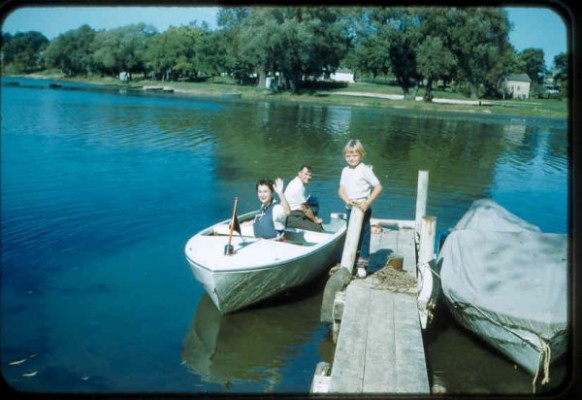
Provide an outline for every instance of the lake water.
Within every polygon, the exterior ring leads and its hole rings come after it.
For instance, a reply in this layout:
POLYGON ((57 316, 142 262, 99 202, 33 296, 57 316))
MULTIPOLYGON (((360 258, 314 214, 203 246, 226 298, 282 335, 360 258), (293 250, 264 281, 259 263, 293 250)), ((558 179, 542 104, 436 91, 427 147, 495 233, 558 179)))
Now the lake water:
MULTIPOLYGON (((476 199, 490 198, 547 232, 569 232, 569 145, 567 120, 493 116, 444 112, 429 114, 398 109, 388 100, 385 107, 358 107, 247 101, 239 99, 143 95, 94 90, 84 85, 70 85, 71 90, 50 89, 47 80, 9 79, 21 86, 2 86, 1 179, 1 339, 2 377, 17 391, 52 393, 161 393, 184 394, 209 393, 308 393, 316 363, 329 360, 333 353, 328 327, 318 322, 324 281, 256 309, 220 317, 190 272, 182 250, 188 238, 202 228, 230 216, 235 195, 239 197, 239 213, 259 208, 253 187, 258 178, 282 176, 287 184, 303 161, 312 165, 316 174, 308 190, 321 200, 321 217, 343 209, 336 192, 343 163, 342 148, 349 139, 360 138, 367 150, 364 162, 372 164, 385 189, 373 208, 375 218, 414 219, 418 170, 429 170, 428 215, 436 216, 439 233, 448 231, 476 199)), ((425 333, 431 378, 445 386, 449 393, 531 394, 531 377, 452 322, 445 310, 441 310, 434 327, 425 333)))

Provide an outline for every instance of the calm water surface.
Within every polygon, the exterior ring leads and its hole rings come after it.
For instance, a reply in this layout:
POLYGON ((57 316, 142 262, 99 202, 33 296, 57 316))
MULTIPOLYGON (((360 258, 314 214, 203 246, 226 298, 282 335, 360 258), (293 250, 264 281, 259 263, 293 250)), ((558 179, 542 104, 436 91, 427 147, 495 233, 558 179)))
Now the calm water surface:
MULTIPOLYGON (((316 173, 309 190, 320 199, 322 217, 343 209, 336 192, 343 163, 342 149, 349 138, 360 138, 368 151, 364 162, 371 164, 386 189, 374 206, 374 217, 414 219, 417 170, 430 170, 428 214, 436 216, 440 233, 448 231, 474 201, 487 196, 547 232, 568 233, 568 137, 566 120, 482 116, 454 113, 422 114, 390 108, 304 105, 209 98, 185 98, 174 95, 146 96, 109 91, 48 89, 48 80, 13 80, 21 83, 20 87, 2 86, 1 183, 1 354, 3 379, 18 391, 56 393, 308 393, 316 362, 330 360, 334 351, 326 327, 318 321, 324 281, 253 310, 220 317, 190 273, 182 248, 193 233, 230 215, 234 197, 239 196, 239 212, 258 208, 253 186, 258 177, 283 177, 287 183, 302 162, 311 163, 316 173)), ((531 393, 531 377, 482 344, 451 321, 442 309, 433 328, 425 335, 431 379, 446 386, 449 393, 531 393)))

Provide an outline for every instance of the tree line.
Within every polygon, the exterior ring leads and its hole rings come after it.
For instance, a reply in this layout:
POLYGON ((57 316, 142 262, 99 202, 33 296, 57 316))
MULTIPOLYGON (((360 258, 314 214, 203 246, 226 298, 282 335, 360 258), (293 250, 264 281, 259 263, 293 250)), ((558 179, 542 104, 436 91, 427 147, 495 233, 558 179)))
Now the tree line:
MULTIPOLYGON (((469 8, 435 7, 235 7, 218 9, 217 28, 213 30, 205 23, 200 24, 195 20, 185 26, 171 27, 162 33, 144 22, 114 29, 97 31, 86 24, 62 34, 52 40, 35 31, 2 35, 1 56, 3 73, 27 73, 48 69, 60 70, 67 77, 98 75, 102 76, 119 76, 123 71, 130 76, 139 74, 153 80, 167 81, 186 80, 192 81, 223 75, 232 76, 240 84, 253 83, 265 88, 266 77, 277 76, 280 89, 297 92, 311 82, 330 75, 342 67, 351 69, 357 76, 390 77, 400 86, 406 98, 414 98, 422 86, 429 100, 435 84, 454 85, 456 90, 472 98, 504 96, 503 78, 512 73, 527 73, 535 87, 541 87, 545 77, 550 73, 545 67, 543 50, 531 48, 519 53, 509 43, 510 23, 506 12, 501 8, 481 7, 469 8)), ((567 56, 563 53, 555 57, 552 77, 566 88, 567 81, 567 56)))

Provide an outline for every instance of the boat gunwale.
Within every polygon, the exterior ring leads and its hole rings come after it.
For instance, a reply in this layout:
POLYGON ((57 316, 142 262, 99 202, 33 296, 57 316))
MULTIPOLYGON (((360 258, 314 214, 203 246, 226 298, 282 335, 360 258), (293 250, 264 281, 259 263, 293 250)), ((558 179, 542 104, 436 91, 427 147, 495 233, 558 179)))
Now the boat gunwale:
MULTIPOLYGON (((306 246, 285 242, 278 242, 271 239, 258 238, 252 243, 262 243, 266 241, 272 241, 279 244, 291 246, 304 247, 310 249, 306 253, 281 260, 280 262, 264 264, 242 268, 224 269, 213 269, 201 264, 190 257, 188 250, 188 245, 195 239, 204 236, 209 236, 207 232, 212 232, 216 226, 229 223, 230 219, 226 219, 207 228, 199 232, 190 238, 186 244, 186 257, 190 265, 195 268, 199 268, 207 271, 213 274, 226 274, 256 271, 261 271, 279 268, 286 265, 295 263, 300 260, 312 257, 316 253, 336 244, 347 231, 347 220, 344 225, 339 227, 336 232, 317 232, 294 228, 289 228, 295 231, 306 232, 321 235, 328 235, 325 240, 318 242, 312 246, 306 246)), ((250 219, 256 215, 259 211, 253 211, 242 215, 240 218, 246 218, 243 221, 250 219)))

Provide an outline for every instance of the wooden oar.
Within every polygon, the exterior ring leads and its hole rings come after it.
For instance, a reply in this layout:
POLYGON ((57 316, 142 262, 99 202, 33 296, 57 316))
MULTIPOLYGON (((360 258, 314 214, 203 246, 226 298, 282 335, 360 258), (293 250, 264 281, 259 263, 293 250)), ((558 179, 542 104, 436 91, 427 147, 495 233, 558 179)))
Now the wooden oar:
POLYGON ((232 235, 234 228, 234 221, 236 217, 236 211, 238 199, 238 197, 235 197, 233 211, 231 220, 229 226, 229 236, 228 243, 225 247, 224 252, 225 255, 232 255, 234 252, 234 247, 231 245, 232 235))

